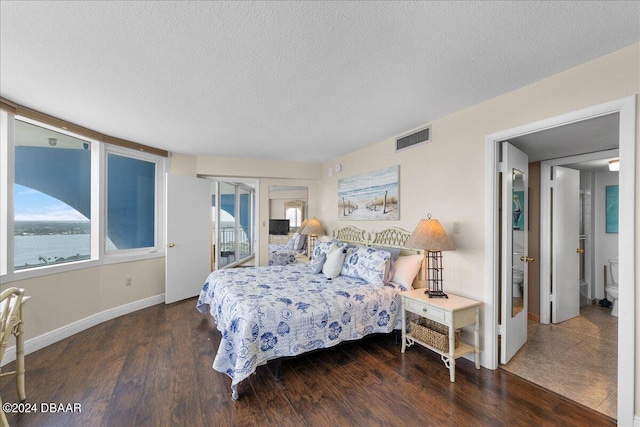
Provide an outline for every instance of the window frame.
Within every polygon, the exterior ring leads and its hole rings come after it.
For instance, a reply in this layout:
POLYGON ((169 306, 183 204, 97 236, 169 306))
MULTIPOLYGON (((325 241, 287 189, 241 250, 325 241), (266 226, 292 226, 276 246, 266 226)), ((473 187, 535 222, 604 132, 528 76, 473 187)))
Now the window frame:
POLYGON ((256 198, 257 190, 253 187, 229 178, 209 177, 203 177, 212 180, 214 184, 212 190, 215 194, 215 206, 211 206, 215 211, 214 243, 215 247, 215 260, 213 268, 216 269, 233 268, 246 262, 256 257, 256 243, 255 239, 256 233, 256 198), (223 266, 219 266, 220 258, 220 247, 219 240, 220 236, 221 200, 220 187, 223 183, 234 187, 234 203, 238 210, 238 214, 234 216, 234 231, 235 237, 234 254, 238 255, 234 261, 228 263, 223 266), (238 237, 240 226, 240 216, 239 212, 240 200, 239 188, 251 193, 249 211, 251 227, 251 234, 247 236, 251 243, 251 253, 243 258, 239 257, 240 254, 238 237))
POLYGON ((165 159, 159 156, 152 154, 138 152, 121 147, 109 144, 104 144, 101 175, 102 175, 102 185, 101 190, 103 203, 101 211, 103 217, 101 235, 103 238, 100 247, 101 253, 108 262, 116 262, 123 258, 128 258, 144 259, 150 254, 164 253, 164 232, 164 214, 164 190, 165 166, 165 159), (138 160, 146 161, 155 164, 154 230, 154 245, 150 247, 125 249, 107 250, 108 232, 107 228, 108 214, 107 186, 108 174, 107 162, 109 154, 113 154, 138 160))
POLYGON ((106 143, 87 136, 4 110, 0 110, 1 125, 0 133, 0 255, 7 254, 0 257, 0 284, 9 282, 116 263, 143 260, 164 257, 164 227, 165 177, 168 159, 162 156, 106 143), (15 270, 14 262, 14 219, 15 151, 15 119, 90 142, 91 160, 91 252, 90 259, 54 265, 15 270), (154 246, 149 248, 140 248, 106 252, 106 211, 107 207, 106 194, 106 171, 107 152, 155 163, 155 200, 154 209, 155 227, 154 246))

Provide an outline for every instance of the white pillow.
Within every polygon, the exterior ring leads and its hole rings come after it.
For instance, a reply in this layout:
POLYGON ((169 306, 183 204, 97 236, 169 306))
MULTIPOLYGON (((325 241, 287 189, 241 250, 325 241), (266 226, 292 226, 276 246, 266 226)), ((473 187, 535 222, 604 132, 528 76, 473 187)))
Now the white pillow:
POLYGON ((346 249, 337 245, 333 245, 326 254, 326 260, 322 267, 322 271, 325 276, 329 279, 333 279, 340 275, 340 274, 346 253, 346 249))
POLYGON ((332 240, 333 239, 329 236, 325 235, 321 236, 319 236, 318 239, 319 242, 323 242, 326 243, 332 240))
POLYGON ((412 284, 421 267, 424 255, 419 254, 417 255, 401 256, 394 262, 394 273, 392 281, 405 287, 408 289, 412 289, 412 284))

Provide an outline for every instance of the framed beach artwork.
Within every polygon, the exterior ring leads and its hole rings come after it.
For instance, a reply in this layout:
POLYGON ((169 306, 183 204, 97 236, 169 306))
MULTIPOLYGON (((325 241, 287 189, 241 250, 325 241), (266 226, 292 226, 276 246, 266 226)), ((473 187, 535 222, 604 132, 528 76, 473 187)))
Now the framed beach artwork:
POLYGON ((618 217, 619 185, 614 185, 612 186, 606 186, 606 233, 618 233, 618 217))
POLYGON ((399 165, 364 174, 338 180, 338 208, 340 220, 399 220, 399 165))

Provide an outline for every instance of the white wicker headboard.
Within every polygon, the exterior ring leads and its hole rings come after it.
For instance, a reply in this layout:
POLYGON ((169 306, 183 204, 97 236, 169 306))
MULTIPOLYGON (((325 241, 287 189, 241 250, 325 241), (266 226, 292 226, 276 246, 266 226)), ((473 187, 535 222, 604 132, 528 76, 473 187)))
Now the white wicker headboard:
POLYGON ((343 228, 337 229, 333 231, 333 236, 334 238, 344 242, 358 244, 366 246, 368 241, 368 237, 365 231, 352 226, 348 226, 343 228))
MULTIPOLYGON (((392 227, 379 231, 374 231, 368 232, 352 226, 345 226, 347 227, 333 230, 333 238, 349 243, 357 244, 367 246, 399 248, 401 255, 407 255, 424 254, 423 250, 407 248, 404 245, 412 233, 399 227, 392 227)), ((426 258, 423 258, 422 267, 413 283, 413 288, 422 288, 426 287, 426 258)))

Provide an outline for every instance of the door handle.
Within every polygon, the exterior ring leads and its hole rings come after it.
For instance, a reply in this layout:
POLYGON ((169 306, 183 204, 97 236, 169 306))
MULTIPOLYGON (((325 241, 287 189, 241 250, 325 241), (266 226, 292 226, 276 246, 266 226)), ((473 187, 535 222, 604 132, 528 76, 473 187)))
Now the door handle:
POLYGON ((521 261, 526 262, 534 262, 535 260, 535 258, 527 256, 521 256, 520 259, 521 261))
POLYGON ((170 243, 168 244, 169 248, 172 248, 176 245, 174 243, 170 243))
POLYGON ((585 250, 584 252, 584 249, 578 248, 576 249, 576 253, 580 254, 584 254, 585 250))

